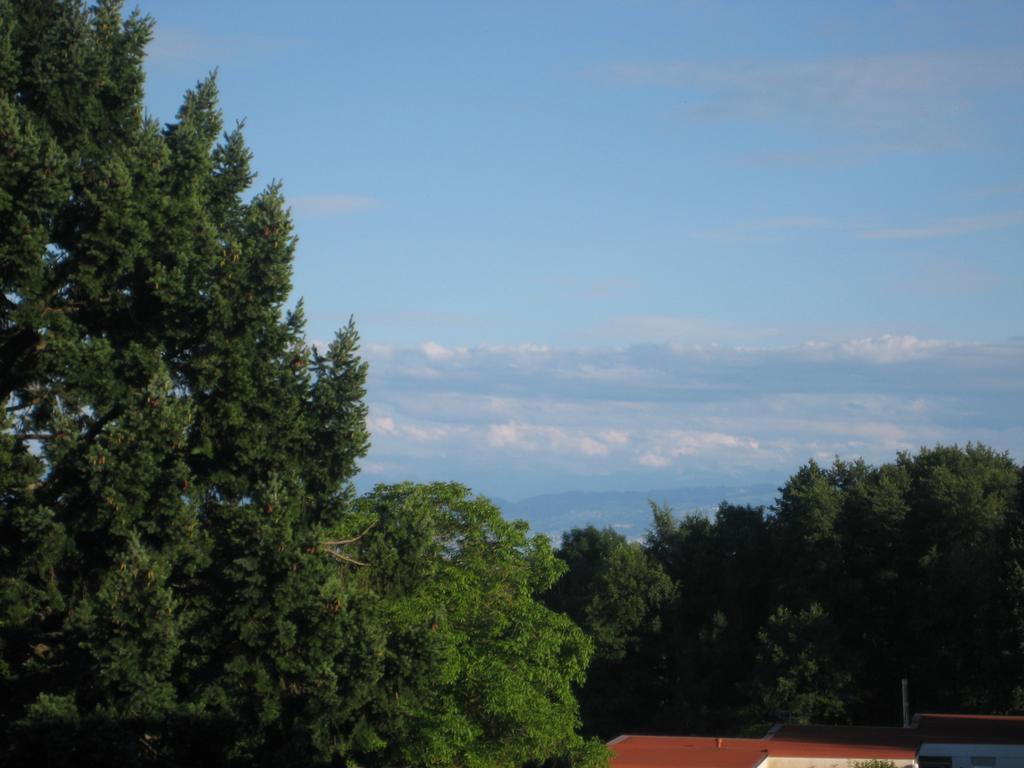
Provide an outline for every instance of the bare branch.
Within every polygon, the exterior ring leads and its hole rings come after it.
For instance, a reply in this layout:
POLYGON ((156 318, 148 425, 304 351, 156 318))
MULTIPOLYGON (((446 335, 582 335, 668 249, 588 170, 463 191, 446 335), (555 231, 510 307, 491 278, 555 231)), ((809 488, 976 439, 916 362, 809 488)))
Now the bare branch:
POLYGON ((360 533, 354 537, 343 539, 324 541, 319 546, 319 550, 342 562, 364 567, 368 564, 355 559, 338 551, 338 548, 358 542, 362 538, 376 525, 377 521, 374 520, 360 533))
POLYGON ((138 741, 154 756, 159 756, 159 753, 157 751, 149 742, 155 738, 155 737, 149 734, 145 734, 144 736, 139 738, 138 741))
POLYGON ((334 550, 325 548, 321 548, 321 551, 340 561, 363 567, 368 566, 368 563, 362 562, 354 559, 334 550))
POLYGON ((360 540, 364 536, 376 525, 377 521, 375 520, 368 525, 361 533, 354 537, 346 539, 333 540, 322 542, 321 546, 342 546, 354 543, 360 540))

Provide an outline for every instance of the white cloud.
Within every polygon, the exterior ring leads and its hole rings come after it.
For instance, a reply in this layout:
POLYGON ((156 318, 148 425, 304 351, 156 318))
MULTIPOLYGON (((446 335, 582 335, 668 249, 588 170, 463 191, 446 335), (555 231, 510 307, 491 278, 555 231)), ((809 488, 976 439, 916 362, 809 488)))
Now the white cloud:
POLYGON ((1000 287, 1004 277, 978 264, 977 261, 968 256, 958 259, 935 257, 920 260, 908 273, 903 281, 908 290, 916 294, 950 296, 962 296, 985 293, 1000 287))
POLYGON ((163 24, 159 24, 155 26, 153 39, 147 47, 146 60, 148 66, 161 66, 183 64, 201 64, 208 70, 218 63, 235 55, 240 47, 241 39, 222 36, 211 36, 189 28, 163 24))
POLYGON ((672 459, 660 454, 652 452, 646 452, 637 457, 637 463, 644 466, 659 469, 669 468, 672 464, 672 459))
POLYGON ((740 221, 726 228, 709 229, 696 232, 696 236, 711 240, 731 242, 759 242, 771 237, 808 232, 819 232, 823 230, 840 230, 849 227, 844 222, 831 218, 807 215, 790 216, 740 221))
POLYGON ((687 430, 670 430, 659 433, 656 432, 648 438, 657 446, 652 450, 644 451, 636 459, 637 463, 647 467, 665 468, 674 464, 677 459, 724 451, 735 456, 742 452, 747 453, 759 451, 759 445, 756 440, 719 432, 707 432, 687 430))
POLYGON ((599 441, 587 436, 579 437, 577 443, 580 452, 587 456, 607 456, 609 452, 608 446, 599 441))
POLYGON ((422 443, 442 441, 451 436, 458 429, 447 426, 431 426, 425 427, 413 425, 403 427, 402 434, 415 442, 422 443))
POLYGON ((1002 229, 1024 224, 1024 211, 1011 211, 994 214, 950 217, 919 226, 906 226, 871 229, 862 231, 858 235, 861 239, 882 240, 895 240, 924 239, 959 236, 1002 229))
POLYGON ((920 340, 913 336, 900 336, 884 335, 880 337, 853 340, 842 343, 839 348, 843 353, 851 357, 862 358, 880 363, 900 362, 923 356, 951 346, 948 342, 932 340, 920 340))
POLYGON ((396 480, 411 476, 456 478, 475 486, 482 475, 513 485, 517 477, 540 473, 560 477, 561 489, 573 488, 583 478, 639 471, 673 484, 774 473, 783 478, 811 456, 863 456, 870 461, 886 461, 897 451, 942 442, 980 441, 1024 456, 1024 406, 1019 396, 1024 370, 1024 346, 956 343, 898 333, 840 341, 813 341, 789 347, 705 347, 669 344, 608 348, 553 349, 528 346, 449 348, 432 342, 413 348, 388 348, 370 353, 371 460, 389 466, 396 480))
POLYGON ((400 440, 415 443, 426 443, 442 441, 466 429, 457 425, 436 424, 417 422, 407 419, 400 423, 390 416, 375 416, 371 414, 367 421, 367 426, 374 438, 396 438, 400 440))
POLYGON ((228 61, 248 56, 265 56, 286 53, 307 43, 302 38, 285 34, 263 35, 246 34, 212 35, 197 29, 158 22, 154 29, 154 36, 146 50, 146 68, 154 67, 198 69, 201 75, 228 61))
MULTIPOLYGON (((736 222, 728 227, 698 231, 695 236, 712 240, 732 242, 763 242, 770 238, 796 233, 829 230, 841 235, 863 240, 914 240, 948 238, 1007 229, 1024 224, 1024 211, 1015 210, 1002 212, 971 215, 950 216, 915 225, 882 226, 870 225, 862 220, 846 220, 809 216, 797 216, 736 222)), ((698 325, 679 330, 694 332, 701 330, 698 325)))
POLYGON ((626 431, 610 429, 601 431, 598 435, 602 441, 609 445, 624 445, 629 443, 630 437, 626 431))
POLYGON ((371 417, 368 420, 368 427, 371 433, 390 434, 398 434, 394 420, 390 417, 371 417))
POLYGON ((455 356, 455 351, 448 349, 437 343, 432 341, 428 341, 420 345, 420 349, 428 359, 433 361, 448 360, 455 356))
POLYGON ((367 343, 362 346, 363 354, 371 358, 378 359, 391 358, 396 351, 394 347, 386 344, 372 343, 367 343))
POLYGON ((962 128, 990 92, 1018 92, 1024 81, 1024 62, 1020 54, 906 53, 831 59, 713 63, 686 60, 638 64, 623 64, 610 68, 611 79, 618 84, 665 86, 679 90, 685 97, 684 114, 693 118, 775 120, 816 130, 819 141, 824 128, 840 133, 856 132, 881 147, 921 150, 930 146, 945 146, 960 140, 962 128))
POLYGON ((493 448, 535 453, 565 453, 573 455, 594 456, 607 456, 611 450, 606 443, 590 435, 550 425, 526 424, 510 421, 502 424, 493 424, 488 427, 486 434, 486 443, 493 448))
POLYGON ((491 425, 487 431, 487 440, 490 445, 500 448, 519 445, 523 442, 524 434, 522 428, 514 422, 507 422, 509 423, 491 425))
POLYGON ((692 344, 712 339, 719 343, 734 343, 746 339, 765 339, 777 335, 779 329, 769 326, 762 326, 757 328, 741 327, 701 317, 665 314, 661 315, 624 315, 610 317, 599 329, 600 337, 611 343, 622 344, 663 343, 692 344))

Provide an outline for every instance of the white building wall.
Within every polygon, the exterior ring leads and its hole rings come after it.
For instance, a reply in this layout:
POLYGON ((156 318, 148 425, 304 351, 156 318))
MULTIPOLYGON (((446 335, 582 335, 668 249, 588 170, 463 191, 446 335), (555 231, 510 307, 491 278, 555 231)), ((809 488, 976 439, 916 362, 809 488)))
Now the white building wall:
MULTIPOLYGON (((803 757, 779 757, 769 756, 766 761, 762 764, 761 768, 855 768, 855 764, 866 762, 868 758, 803 757)), ((893 764, 898 768, 917 768, 913 760, 892 760, 893 764)), ((1012 767, 1015 768, 1024 768, 1024 765, 1012 767)), ((996 768, 1002 768, 1001 764, 996 768)))

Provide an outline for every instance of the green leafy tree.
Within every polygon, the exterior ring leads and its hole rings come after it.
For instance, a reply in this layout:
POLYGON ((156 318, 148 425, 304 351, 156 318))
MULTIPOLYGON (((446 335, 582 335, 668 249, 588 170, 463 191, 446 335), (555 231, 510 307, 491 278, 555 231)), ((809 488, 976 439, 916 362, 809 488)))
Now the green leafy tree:
MULTIPOLYGON (((545 607, 538 598, 562 573, 564 566, 554 555, 545 536, 528 537, 526 523, 505 521, 492 503, 455 484, 414 485, 382 486, 356 503, 357 517, 366 534, 338 550, 339 556, 366 564, 342 573, 342 579, 364 584, 378 602, 387 641, 379 652, 382 668, 365 724, 371 747, 358 758, 366 765, 508 766, 559 758, 576 765, 603 765, 605 750, 576 736, 578 713, 573 687, 582 683, 592 644, 568 618, 545 607)), ((340 542, 358 537, 341 535, 340 542)))

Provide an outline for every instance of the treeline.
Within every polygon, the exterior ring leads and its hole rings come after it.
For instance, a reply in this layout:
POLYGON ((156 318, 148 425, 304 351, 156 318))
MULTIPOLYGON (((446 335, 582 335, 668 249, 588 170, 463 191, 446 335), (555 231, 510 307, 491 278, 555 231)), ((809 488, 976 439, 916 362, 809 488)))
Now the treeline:
POLYGON ((1020 712, 1024 706, 1024 473, 1009 457, 979 445, 928 448, 880 466, 836 460, 830 467, 808 462, 786 482, 772 508, 722 504, 713 516, 675 517, 670 510, 652 504, 653 524, 643 541, 630 541, 611 529, 584 528, 565 533, 558 554, 569 570, 548 596, 549 606, 568 613, 594 640, 596 652, 580 697, 585 729, 607 738, 623 733, 752 733, 774 721, 898 725, 901 721, 900 678, 908 678, 912 711, 985 713, 1020 712))

